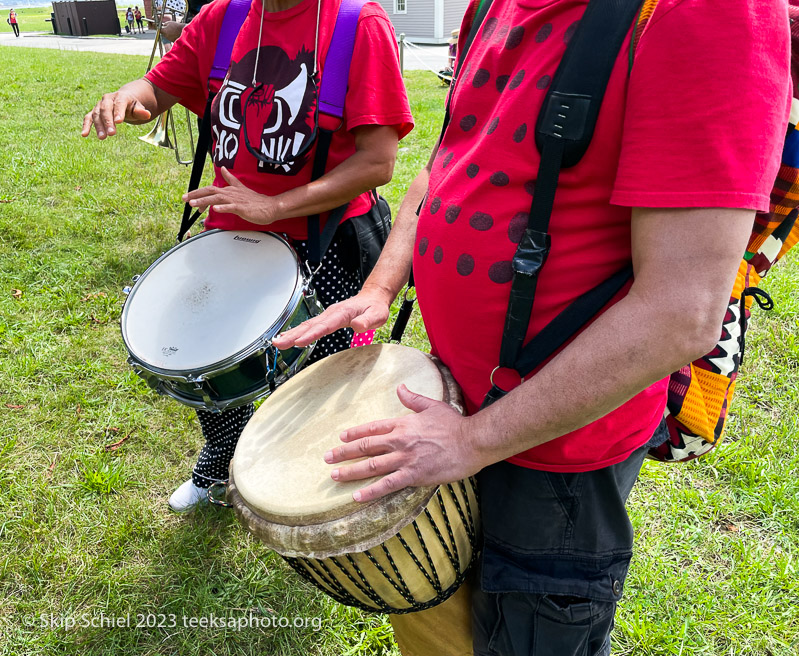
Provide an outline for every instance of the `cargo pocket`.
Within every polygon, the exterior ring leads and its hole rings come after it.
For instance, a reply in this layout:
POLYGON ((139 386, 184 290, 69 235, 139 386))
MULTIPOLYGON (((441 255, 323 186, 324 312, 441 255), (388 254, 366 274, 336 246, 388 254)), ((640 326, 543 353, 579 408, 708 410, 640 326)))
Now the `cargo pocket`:
POLYGON ((474 624, 475 656, 609 656, 609 633, 612 628, 615 606, 614 602, 600 602, 572 597, 537 595, 511 592, 486 595, 482 598, 487 607, 482 609, 474 624))
POLYGON ((613 621, 616 604, 612 602, 602 602, 583 599, 545 595, 541 597, 535 618, 533 648, 530 654, 537 656, 603 656, 610 653, 607 647, 608 637, 613 625, 613 621))

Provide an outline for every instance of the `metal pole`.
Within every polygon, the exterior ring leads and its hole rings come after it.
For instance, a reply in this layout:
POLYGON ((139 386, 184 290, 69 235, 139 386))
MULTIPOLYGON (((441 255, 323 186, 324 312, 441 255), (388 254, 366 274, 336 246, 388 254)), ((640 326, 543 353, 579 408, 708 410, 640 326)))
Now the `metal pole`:
POLYGON ((401 33, 399 36, 399 56, 401 75, 404 75, 404 56, 405 38, 405 34, 401 33))

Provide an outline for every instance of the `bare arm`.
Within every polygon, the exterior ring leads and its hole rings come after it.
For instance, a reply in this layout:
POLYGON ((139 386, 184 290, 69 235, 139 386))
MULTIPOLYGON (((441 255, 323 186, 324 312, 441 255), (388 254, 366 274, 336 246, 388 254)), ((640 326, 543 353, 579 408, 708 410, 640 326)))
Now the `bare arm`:
POLYGON ((169 41, 174 42, 179 38, 187 23, 171 21, 167 21, 162 24, 161 35, 169 41))
POLYGON ((121 123, 140 124, 145 123, 166 111, 180 100, 155 86, 144 78, 140 78, 124 85, 116 92, 105 94, 92 110, 85 115, 81 135, 88 138, 93 125, 99 140, 116 134, 116 125, 121 123))
POLYGON ((413 254, 418 217, 416 212, 427 191, 431 164, 437 150, 437 145, 426 167, 422 169, 411 184, 395 217, 388 240, 375 267, 358 295, 328 308, 324 313, 277 337, 272 341, 280 350, 296 345, 304 346, 327 334, 348 326, 359 332, 381 327, 388 320, 390 306, 409 277, 413 254))
POLYGON ((325 455, 328 462, 337 463, 366 456, 367 460, 333 470, 335 480, 356 480, 382 473, 386 476, 362 491, 358 500, 368 501, 404 487, 439 484, 468 476, 488 465, 578 429, 613 410, 645 388, 710 350, 717 340, 736 271, 752 225, 753 211, 720 209, 637 209, 633 215, 632 245, 635 281, 628 295, 600 317, 536 375, 490 407, 464 419, 447 406, 399 387, 400 400, 418 414, 373 423, 346 431, 341 438, 346 444, 325 455), (574 372, 580 370, 582 379, 592 381, 591 385, 575 385, 574 372))
POLYGON ((207 186, 184 195, 183 199, 188 201, 191 206, 202 209, 212 206, 219 212, 232 213, 258 225, 268 225, 276 221, 294 217, 311 215, 333 209, 369 190, 386 183, 391 179, 396 158, 398 138, 395 128, 388 126, 368 125, 354 128, 356 152, 317 180, 274 196, 259 193, 246 187, 229 171, 223 167, 222 176, 229 185, 224 187, 207 186))

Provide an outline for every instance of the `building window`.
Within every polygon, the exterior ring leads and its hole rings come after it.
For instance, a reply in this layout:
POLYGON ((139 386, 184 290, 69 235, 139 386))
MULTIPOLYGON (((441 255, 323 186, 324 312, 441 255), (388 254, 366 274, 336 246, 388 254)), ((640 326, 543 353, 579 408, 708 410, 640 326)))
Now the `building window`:
POLYGON ((406 4, 407 0, 394 0, 394 14, 407 14, 407 6, 406 4))

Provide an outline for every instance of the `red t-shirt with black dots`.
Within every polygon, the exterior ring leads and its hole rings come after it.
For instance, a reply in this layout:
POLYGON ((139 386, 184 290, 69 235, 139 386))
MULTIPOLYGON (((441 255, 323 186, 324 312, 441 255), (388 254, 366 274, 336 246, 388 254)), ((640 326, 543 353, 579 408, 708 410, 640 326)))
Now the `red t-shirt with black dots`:
MULTIPOLYGON (((789 100, 787 11, 783 0, 661 0, 638 45, 631 74, 628 62, 630 34, 613 71, 590 148, 578 166, 562 171, 550 226, 552 250, 540 276, 528 340, 574 300, 631 262, 631 207, 723 207, 768 210, 769 192, 776 175, 789 100)), ((419 218, 414 264, 419 301, 434 353, 449 367, 464 392, 469 412, 476 412, 490 386, 489 377, 497 363, 512 274, 510 263, 527 221, 540 158, 534 144, 535 121, 552 78, 587 4, 586 0, 495 0, 466 58, 453 93, 451 119, 432 168, 427 199, 419 218)), ((619 462, 648 440, 662 417, 667 395, 667 380, 654 384, 611 413, 581 429, 509 459, 516 464, 553 471, 587 471, 619 462)), ((574 370, 574 385, 592 385, 574 370)), ((468 17, 460 34, 469 32, 468 17)))

